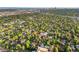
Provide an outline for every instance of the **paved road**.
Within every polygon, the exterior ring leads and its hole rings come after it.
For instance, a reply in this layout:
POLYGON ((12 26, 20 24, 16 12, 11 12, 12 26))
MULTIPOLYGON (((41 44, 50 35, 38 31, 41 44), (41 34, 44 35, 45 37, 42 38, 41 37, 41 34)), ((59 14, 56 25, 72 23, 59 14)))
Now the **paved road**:
POLYGON ((0 52, 7 52, 7 50, 1 47, 0 48, 0 52))

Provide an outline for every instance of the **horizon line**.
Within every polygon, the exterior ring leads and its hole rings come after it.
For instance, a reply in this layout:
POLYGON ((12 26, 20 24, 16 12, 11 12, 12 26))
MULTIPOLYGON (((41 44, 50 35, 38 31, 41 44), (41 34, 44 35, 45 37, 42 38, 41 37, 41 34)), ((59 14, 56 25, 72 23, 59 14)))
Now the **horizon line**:
POLYGON ((13 7, 0 7, 1 8, 51 8, 62 9, 66 9, 64 8, 69 9, 79 9, 79 7, 15 7, 11 6, 13 7))

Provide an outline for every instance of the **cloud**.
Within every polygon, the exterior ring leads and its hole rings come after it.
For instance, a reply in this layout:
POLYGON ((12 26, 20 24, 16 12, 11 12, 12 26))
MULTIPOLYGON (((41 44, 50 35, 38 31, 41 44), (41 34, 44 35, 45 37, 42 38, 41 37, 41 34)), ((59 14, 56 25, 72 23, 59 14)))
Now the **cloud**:
POLYGON ((0 7, 78 7, 79 5, 79 0, 0 0, 0 7))

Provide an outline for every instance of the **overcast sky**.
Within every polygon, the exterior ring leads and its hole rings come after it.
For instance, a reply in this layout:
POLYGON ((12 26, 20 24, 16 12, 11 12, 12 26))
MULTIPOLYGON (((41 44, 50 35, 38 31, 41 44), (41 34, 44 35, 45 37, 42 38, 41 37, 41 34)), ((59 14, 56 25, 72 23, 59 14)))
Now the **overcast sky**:
POLYGON ((79 7, 79 0, 0 0, 0 7, 76 7, 74 8, 79 7))

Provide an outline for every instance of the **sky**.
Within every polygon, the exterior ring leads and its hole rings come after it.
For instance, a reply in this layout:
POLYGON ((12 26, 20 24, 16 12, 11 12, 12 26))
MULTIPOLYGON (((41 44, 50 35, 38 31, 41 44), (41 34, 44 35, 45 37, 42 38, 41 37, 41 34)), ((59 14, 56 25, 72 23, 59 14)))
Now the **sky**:
POLYGON ((65 7, 71 8, 69 7, 74 8, 78 8, 79 6, 79 0, 0 0, 0 7, 62 7, 60 8, 65 7))

